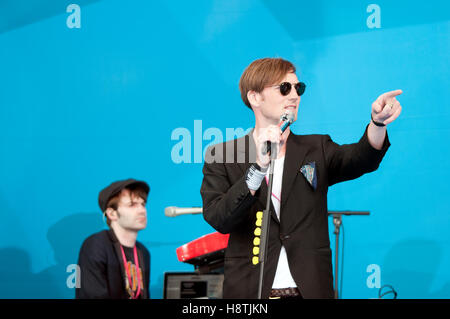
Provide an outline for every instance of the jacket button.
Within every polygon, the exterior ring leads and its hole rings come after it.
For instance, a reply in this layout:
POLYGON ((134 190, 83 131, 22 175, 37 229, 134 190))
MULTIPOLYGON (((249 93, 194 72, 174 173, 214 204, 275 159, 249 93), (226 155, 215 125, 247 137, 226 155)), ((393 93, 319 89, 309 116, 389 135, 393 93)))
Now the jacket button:
POLYGON ((285 240, 289 239, 290 237, 290 235, 280 235, 280 237, 282 241, 285 240))

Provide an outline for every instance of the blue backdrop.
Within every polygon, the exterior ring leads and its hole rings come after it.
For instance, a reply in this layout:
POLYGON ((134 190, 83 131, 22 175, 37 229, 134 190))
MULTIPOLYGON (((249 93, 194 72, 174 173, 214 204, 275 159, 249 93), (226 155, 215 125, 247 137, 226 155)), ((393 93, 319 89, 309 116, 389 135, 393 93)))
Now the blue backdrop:
POLYGON ((179 263, 175 253, 177 247, 214 230, 199 216, 164 217, 165 206, 201 206, 202 154, 208 144, 231 138, 230 129, 237 129, 237 136, 254 125, 252 112, 241 102, 238 87, 239 76, 250 62, 260 57, 284 57, 297 65, 299 79, 307 83, 307 90, 301 101, 298 120, 292 128, 296 134, 329 133, 338 144, 357 142, 369 121, 371 104, 382 92, 401 88, 402 115, 387 128, 392 145, 378 170, 359 179, 334 186, 329 191, 329 210, 370 210, 370 217, 344 217, 344 236, 342 298, 376 298, 380 285, 391 284, 402 298, 450 298, 450 206, 448 201, 450 117, 449 102, 450 2, 438 0, 322 1, 264 0, 132 1, 127 4, 119 0, 29 1, 0 1, 0 298, 73 298, 74 290, 70 284, 70 265, 76 264, 81 243, 88 235, 105 228, 97 202, 98 191, 114 180, 132 177, 148 181, 152 189, 148 201, 149 225, 138 237, 152 252, 151 295, 155 298, 162 298, 164 271, 192 271, 192 266, 179 263))

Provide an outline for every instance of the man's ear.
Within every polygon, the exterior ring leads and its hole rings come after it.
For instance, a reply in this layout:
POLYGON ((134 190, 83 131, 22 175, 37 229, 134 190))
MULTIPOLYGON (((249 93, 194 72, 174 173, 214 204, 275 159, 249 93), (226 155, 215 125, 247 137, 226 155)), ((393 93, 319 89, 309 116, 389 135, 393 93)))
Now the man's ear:
POLYGON ((117 213, 113 208, 110 207, 106 209, 105 213, 109 220, 116 220, 118 218, 117 213))
POLYGON ((258 108, 263 100, 261 93, 256 92, 256 91, 251 90, 247 92, 247 98, 250 103, 252 107, 258 108))

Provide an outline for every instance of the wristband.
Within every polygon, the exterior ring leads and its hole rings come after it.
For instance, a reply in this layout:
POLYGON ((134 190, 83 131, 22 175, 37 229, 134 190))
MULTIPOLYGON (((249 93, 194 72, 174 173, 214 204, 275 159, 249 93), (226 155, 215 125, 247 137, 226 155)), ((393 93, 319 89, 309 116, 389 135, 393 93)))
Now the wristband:
POLYGON ((383 127, 387 125, 384 124, 379 122, 374 121, 372 114, 371 115, 371 119, 374 124, 379 127, 383 127))
POLYGON ((262 168, 257 164, 256 163, 251 165, 247 172, 246 181, 247 184, 249 189, 254 191, 258 190, 261 184, 261 183, 265 176, 268 168, 262 168))

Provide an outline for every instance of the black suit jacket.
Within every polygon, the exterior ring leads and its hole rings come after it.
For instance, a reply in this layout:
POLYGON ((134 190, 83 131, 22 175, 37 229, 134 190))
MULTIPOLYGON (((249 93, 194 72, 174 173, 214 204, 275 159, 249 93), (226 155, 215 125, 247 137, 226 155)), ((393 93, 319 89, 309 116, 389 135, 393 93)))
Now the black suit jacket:
MULTIPOLYGON (((366 173, 377 169, 390 144, 387 135, 382 150, 376 150, 368 143, 367 129, 358 143, 343 145, 335 144, 328 135, 295 135, 291 132, 287 141, 282 184, 280 216, 279 222, 272 205, 267 258, 264 271, 263 298, 268 298, 274 278, 281 246, 285 247, 292 276, 304 298, 333 298, 333 279, 328 224, 327 194, 329 186, 342 181, 354 179, 366 173), (301 166, 315 161, 317 182, 315 191, 300 171, 301 166)), ((203 171, 204 176, 200 192, 203 200, 203 215, 206 221, 219 232, 230 234, 228 245, 225 255, 225 275, 223 293, 224 298, 257 298, 259 271, 259 265, 252 265, 254 231, 257 211, 265 210, 267 191, 267 184, 263 181, 259 190, 252 197, 245 180, 246 172, 255 159, 255 144, 251 132, 242 138, 215 145, 207 149, 203 171)))

